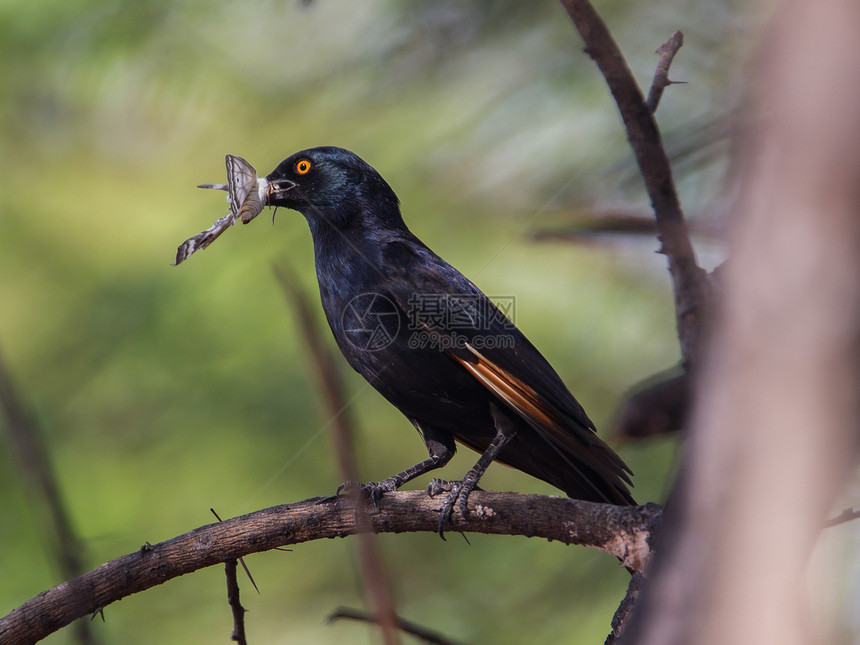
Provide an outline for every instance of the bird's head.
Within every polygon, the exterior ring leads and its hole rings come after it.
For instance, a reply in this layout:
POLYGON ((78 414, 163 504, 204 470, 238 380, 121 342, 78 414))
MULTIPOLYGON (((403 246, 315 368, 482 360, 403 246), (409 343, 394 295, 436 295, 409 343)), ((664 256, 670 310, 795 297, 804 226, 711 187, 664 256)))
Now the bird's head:
POLYGON ((274 206, 280 206, 300 211, 313 227, 326 224, 342 229, 354 226, 402 226, 398 200, 394 192, 376 170, 355 154, 345 149, 334 147, 318 147, 297 152, 280 163, 266 178, 269 184, 268 204, 274 206))

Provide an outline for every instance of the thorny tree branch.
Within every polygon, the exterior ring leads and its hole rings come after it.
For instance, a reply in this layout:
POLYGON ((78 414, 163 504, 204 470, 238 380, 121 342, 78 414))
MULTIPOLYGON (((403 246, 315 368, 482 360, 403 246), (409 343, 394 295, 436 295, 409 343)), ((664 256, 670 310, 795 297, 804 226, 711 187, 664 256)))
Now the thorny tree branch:
MULTIPOLYGON (((227 599, 233 615, 234 623, 234 629, 230 639, 244 645, 247 643, 245 632, 244 615, 247 610, 241 605, 240 598, 240 589, 238 584, 237 571, 237 562, 241 564, 255 590, 260 593, 258 588, 243 558, 225 561, 225 569, 227 589, 227 599)), ((214 515, 219 522, 223 521, 214 508, 210 508, 210 512, 214 515)))
MULTIPOLYGON (((160 544, 146 545, 136 552, 123 556, 38 595, 0 620, 0 641, 5 645, 32 643, 56 631, 77 618, 88 615, 120 599, 205 567, 277 547, 326 538, 343 537, 357 533, 354 496, 309 499, 298 503, 273 507, 199 528, 160 544)), ((556 497, 475 490, 469 497, 469 518, 465 519, 456 511, 450 522, 450 531, 528 536, 593 547, 616 556, 628 569, 643 570, 650 558, 649 535, 663 511, 654 503, 638 507, 618 507, 556 497)), ((443 499, 429 497, 423 490, 385 494, 378 508, 369 508, 370 530, 376 533, 436 532, 443 499)))
MULTIPOLYGON (((603 21, 588 0, 560 0, 585 42, 587 53, 597 64, 609 87, 620 113, 654 211, 662 252, 667 256, 675 299, 676 322, 683 361, 688 370, 694 366, 702 350, 706 333, 710 287, 707 274, 698 266, 660 133, 653 116, 664 90, 671 82, 667 76, 675 55, 683 44, 683 34, 677 30, 669 40, 658 48, 659 59, 647 101, 645 101, 620 49, 603 21)), ((612 643, 622 634, 638 600, 643 580, 641 575, 632 578, 626 595, 615 614, 607 642, 612 643)))
MULTIPOLYGON (((707 307, 709 292, 707 274, 698 266, 671 173, 671 168, 651 109, 645 100, 619 48, 602 19, 587 0, 560 0, 585 42, 587 52, 595 62, 603 75, 616 102, 654 210, 663 252, 667 257, 674 288, 676 317, 682 356, 687 367, 694 364, 699 355, 706 330, 707 307)), ((676 48, 670 40, 661 50, 661 64, 665 64, 668 78, 668 65, 676 48)))
MULTIPOLYGON (((255 590, 256 590, 259 595, 260 591, 252 575, 243 558, 238 558, 239 563, 241 564, 244 571, 255 590)), ((223 521, 213 507, 210 507, 210 511, 215 517, 219 522, 223 521)), ((228 582, 229 584, 229 577, 228 582)))

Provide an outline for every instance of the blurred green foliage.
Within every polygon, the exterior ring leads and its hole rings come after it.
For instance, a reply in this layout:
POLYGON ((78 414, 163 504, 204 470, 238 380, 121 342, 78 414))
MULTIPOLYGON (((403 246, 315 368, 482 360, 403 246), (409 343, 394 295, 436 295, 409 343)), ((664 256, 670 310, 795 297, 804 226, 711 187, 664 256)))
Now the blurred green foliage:
MULTIPOLYGON (((629 152, 611 98, 558 3, 346 0, 222 2, 37 0, 1 3, 0 164, 0 346, 24 396, 40 419, 73 521, 85 542, 90 566, 211 522, 210 505, 224 517, 333 491, 339 482, 327 432, 317 435, 327 418, 309 376, 307 351, 270 269, 275 262, 288 261, 316 301, 310 236, 300 215, 281 211, 272 227, 264 214, 250 227, 236 227, 177 269, 170 266, 176 246, 226 212, 225 202, 195 184, 224 180, 223 154, 243 155, 264 174, 291 152, 317 144, 350 147, 378 169, 399 194, 407 222, 422 239, 490 294, 515 294, 517 323, 550 360, 602 428, 627 387, 678 360, 670 286, 655 241, 616 250, 530 242, 530 233, 564 221, 564 210, 622 206, 647 212, 647 198, 630 176, 629 152)), ((465 642, 601 643, 628 577, 610 557, 588 550, 517 538, 477 536, 443 542, 433 535, 381 536, 401 615, 465 642)), ((679 27, 688 37, 671 75, 695 83, 669 90, 659 111, 670 144, 684 141, 736 102, 746 36, 728 3, 670 0, 662 6, 598 3, 643 85, 650 83, 655 48, 679 27)), ((263 594, 244 593, 251 642, 309 643, 372 642, 367 627, 347 622, 323 626, 325 615, 339 605, 363 605, 351 540, 310 544, 247 558, 263 594)), ((107 607, 102 642, 149 643, 227 642, 231 627, 221 568, 216 566, 107 607)), ((7 444, 0 441, 0 615, 59 581, 7 444)), ((404 419, 368 387, 351 406, 360 424, 357 449, 364 478, 379 479, 423 457, 424 446, 404 419)), ((661 501, 670 481, 676 447, 670 440, 620 450, 635 472, 637 499, 661 501)), ((689 214, 705 215, 722 188, 723 162, 719 156, 686 172, 678 181, 689 214)), ((481 484, 495 489, 558 492, 521 474, 496 465, 481 484)), ((466 471, 475 458, 464 450, 444 472, 451 479, 466 471)), ((347 374, 350 394, 364 387, 358 376, 347 374)), ((70 642, 67 629, 46 642, 70 642)))

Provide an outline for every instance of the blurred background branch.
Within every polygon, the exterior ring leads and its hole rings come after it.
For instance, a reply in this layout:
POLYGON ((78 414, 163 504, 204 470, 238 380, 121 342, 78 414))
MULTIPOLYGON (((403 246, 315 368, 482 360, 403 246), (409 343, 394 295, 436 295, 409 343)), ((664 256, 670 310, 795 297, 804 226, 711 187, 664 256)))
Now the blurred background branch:
MULTIPOLYGON (((455 642, 433 631, 405 620, 397 618, 397 627, 404 632, 415 637, 421 641, 435 645, 458 645, 455 642)), ((379 623, 378 617, 361 612, 348 608, 341 607, 331 614, 326 621, 331 622, 345 618, 350 620, 354 620, 372 623, 379 623)))
MULTIPOLYGON (((283 262, 274 271, 288 303, 297 319, 309 353, 308 368, 316 382, 319 394, 324 403, 324 416, 332 420, 334 450, 344 482, 360 482, 353 446, 354 431, 352 417, 347 400, 343 393, 340 375, 334 358, 324 343, 305 294, 300 284, 283 262)), ((355 511, 358 536, 357 557, 367 605, 375 614, 374 623, 380 627, 383 642, 387 645, 394 645, 400 642, 399 633, 400 623, 390 585, 384 569, 384 560, 375 537, 370 530, 370 522, 367 516, 367 499, 357 494, 355 511)))
MULTIPOLYGON (((53 470, 49 454, 34 416, 28 410, 13 384, 13 378, 0 352, 0 404, 6 420, 7 437, 21 480, 29 486, 29 509, 40 524, 40 536, 49 558, 53 560, 60 580, 71 580, 84 571, 83 558, 83 545, 76 533, 61 495, 60 488, 53 470)), ((73 629, 77 643, 88 644, 98 642, 87 621, 77 621, 73 629)))

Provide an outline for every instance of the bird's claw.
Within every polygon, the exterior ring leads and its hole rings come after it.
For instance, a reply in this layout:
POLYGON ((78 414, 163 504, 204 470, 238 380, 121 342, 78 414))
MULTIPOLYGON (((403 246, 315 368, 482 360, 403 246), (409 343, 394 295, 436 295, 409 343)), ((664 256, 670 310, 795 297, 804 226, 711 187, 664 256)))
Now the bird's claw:
POLYGON ((433 478, 429 483, 426 490, 427 495, 432 498, 441 493, 446 492, 450 492, 457 483, 437 478, 433 478))
POLYGON ((353 481, 346 481, 339 485, 335 494, 360 495, 370 500, 374 507, 378 507, 379 502, 385 493, 397 490, 396 483, 389 479, 385 479, 378 482, 371 482, 364 484, 353 481))
POLYGON ((337 487, 336 491, 336 495, 357 493, 362 488, 362 484, 351 480, 347 480, 342 483, 337 487))
POLYGON ((471 492, 477 488, 476 483, 468 477, 459 482, 449 482, 442 480, 433 480, 428 487, 428 493, 431 497, 441 491, 445 491, 449 493, 440 511, 438 530, 439 536, 444 540, 444 531, 450 520, 456 507, 464 519, 468 519, 468 499, 471 492))

